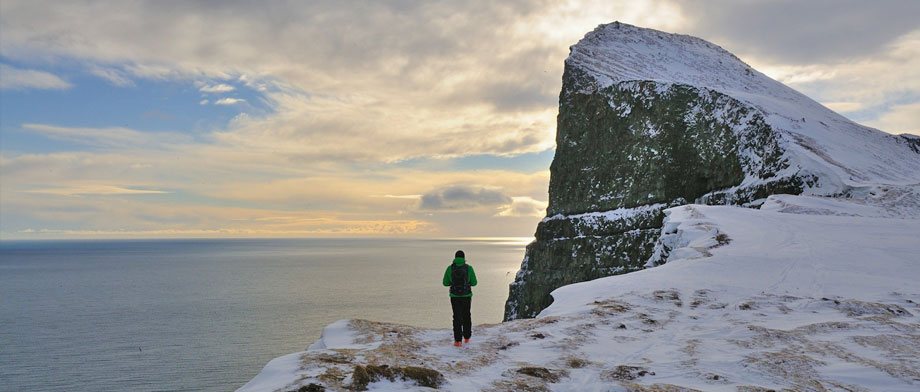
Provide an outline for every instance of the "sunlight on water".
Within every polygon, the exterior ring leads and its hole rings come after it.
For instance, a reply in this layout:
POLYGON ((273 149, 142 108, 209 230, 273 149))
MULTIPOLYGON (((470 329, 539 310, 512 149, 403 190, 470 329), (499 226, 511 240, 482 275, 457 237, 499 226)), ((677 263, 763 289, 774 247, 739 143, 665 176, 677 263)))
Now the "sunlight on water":
POLYGON ((534 237, 457 237, 455 238, 444 238, 443 241, 454 241, 487 242, 496 245, 504 245, 519 246, 522 248, 534 240, 534 237))

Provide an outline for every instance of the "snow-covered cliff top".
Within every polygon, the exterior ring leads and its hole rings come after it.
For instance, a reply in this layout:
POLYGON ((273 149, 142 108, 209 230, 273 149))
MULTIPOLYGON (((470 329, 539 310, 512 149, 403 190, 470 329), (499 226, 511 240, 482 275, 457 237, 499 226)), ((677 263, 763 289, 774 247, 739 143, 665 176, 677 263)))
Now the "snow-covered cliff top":
POLYGON ((790 160, 804 173, 815 174, 823 180, 820 189, 810 190, 817 194, 832 194, 846 192, 852 188, 880 183, 905 185, 920 183, 920 154, 911 149, 904 137, 896 136, 854 123, 811 99, 754 69, 721 47, 695 37, 669 33, 616 22, 599 26, 571 48, 571 52, 566 61, 567 66, 580 69, 593 79, 598 89, 625 82, 650 81, 666 84, 681 84, 720 92, 752 106, 762 113, 769 124, 779 133, 786 145, 790 160))

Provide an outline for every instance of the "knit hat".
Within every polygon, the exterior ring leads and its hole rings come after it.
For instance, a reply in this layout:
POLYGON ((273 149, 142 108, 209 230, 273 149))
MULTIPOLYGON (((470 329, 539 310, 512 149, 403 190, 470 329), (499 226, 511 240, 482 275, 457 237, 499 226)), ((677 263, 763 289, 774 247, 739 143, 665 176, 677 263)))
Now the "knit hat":
POLYGON ((457 250, 455 254, 455 258, 465 258, 465 255, 463 251, 461 250, 457 250))

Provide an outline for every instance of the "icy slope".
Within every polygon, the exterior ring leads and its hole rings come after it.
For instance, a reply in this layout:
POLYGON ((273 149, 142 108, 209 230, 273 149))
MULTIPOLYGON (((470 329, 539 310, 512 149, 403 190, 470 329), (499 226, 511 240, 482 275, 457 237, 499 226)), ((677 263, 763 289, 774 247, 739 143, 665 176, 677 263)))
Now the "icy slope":
POLYGON ((759 391, 789 389, 800 391, 852 390, 917 391, 920 387, 920 219, 891 218, 904 194, 878 189, 876 194, 857 200, 785 195, 773 196, 759 209, 724 206, 687 205, 668 209, 662 241, 671 242, 669 262, 663 266, 566 286, 553 291, 554 303, 536 318, 474 327, 473 343, 460 349, 451 346, 450 330, 430 330, 358 320, 338 322, 325 329, 322 339, 306 351, 276 359, 240 391, 286 391, 301 388, 340 390, 367 383, 370 390, 430 390, 421 383, 453 391, 487 390, 622 391, 759 391))
POLYGON ((687 85, 719 92, 751 105, 763 114, 768 124, 782 136, 792 161, 802 170, 816 174, 826 182, 822 186, 830 188, 819 192, 825 194, 846 192, 848 187, 882 183, 907 185, 920 183, 920 156, 912 150, 906 137, 892 135, 854 123, 811 99, 755 70, 721 47, 696 37, 662 32, 615 22, 600 26, 571 48, 567 64, 587 72, 594 80, 594 88, 599 89, 626 82, 639 81, 653 81, 662 84, 687 85))

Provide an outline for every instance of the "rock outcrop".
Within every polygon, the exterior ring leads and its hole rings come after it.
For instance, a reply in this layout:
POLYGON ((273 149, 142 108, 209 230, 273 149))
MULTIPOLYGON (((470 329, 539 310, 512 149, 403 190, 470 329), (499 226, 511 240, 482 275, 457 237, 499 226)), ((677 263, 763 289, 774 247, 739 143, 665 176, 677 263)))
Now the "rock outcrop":
POLYGON ((646 29, 615 22, 597 27, 573 47, 565 63, 557 123, 556 154, 552 163, 547 216, 537 227, 534 242, 529 245, 506 304, 505 320, 533 317, 552 302, 551 290, 569 284, 637 270, 666 261, 667 253, 658 245, 664 209, 688 203, 756 206, 771 194, 845 195, 869 184, 913 184, 920 169, 920 150, 916 138, 895 136, 855 124, 786 86, 758 72, 724 49, 698 38, 646 29))

